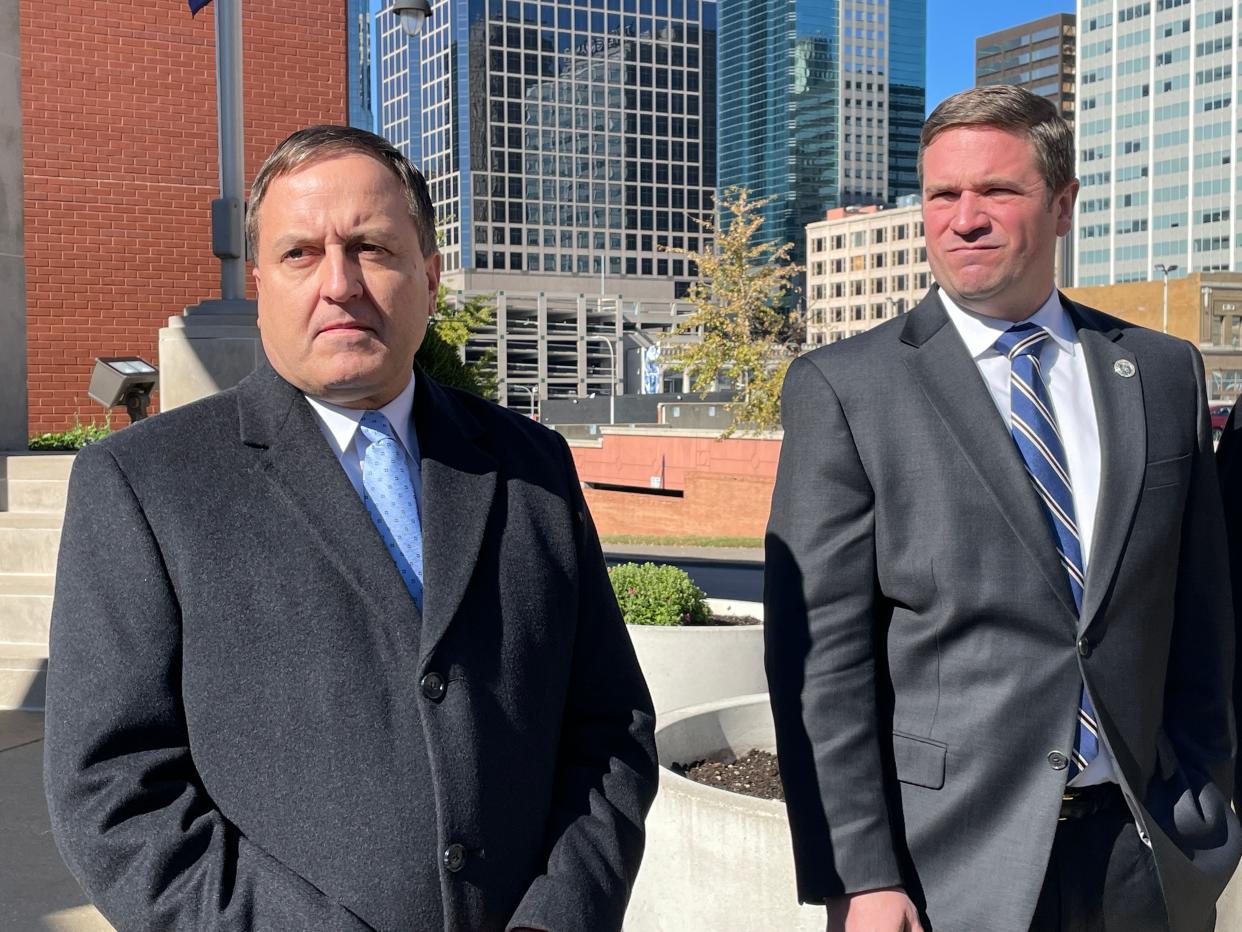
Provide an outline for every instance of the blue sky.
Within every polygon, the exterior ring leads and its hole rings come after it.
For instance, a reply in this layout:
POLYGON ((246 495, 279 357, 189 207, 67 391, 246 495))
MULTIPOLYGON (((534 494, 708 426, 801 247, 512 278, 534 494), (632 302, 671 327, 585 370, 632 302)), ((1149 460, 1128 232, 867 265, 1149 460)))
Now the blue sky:
POLYGON ((927 108, 928 112, 945 97, 974 85, 974 50, 977 37, 1058 12, 1075 12, 1075 0, 948 0, 927 0, 928 32, 927 59, 927 108))

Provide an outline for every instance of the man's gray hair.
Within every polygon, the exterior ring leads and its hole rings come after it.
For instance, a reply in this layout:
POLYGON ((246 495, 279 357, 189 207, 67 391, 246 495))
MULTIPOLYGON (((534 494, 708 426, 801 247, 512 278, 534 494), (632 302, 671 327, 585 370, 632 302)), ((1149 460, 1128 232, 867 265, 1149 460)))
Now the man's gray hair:
POLYGON ((359 153, 372 157, 388 168, 397 177, 404 191, 410 215, 418 232, 419 246, 425 258, 438 252, 434 212, 425 178, 403 154, 384 138, 364 130, 340 125, 316 125, 293 133, 279 144, 260 168, 252 185, 246 219, 246 234, 252 254, 257 254, 261 205, 271 182, 277 178, 313 161, 345 153, 359 153))
POLYGON ((1072 182, 1075 176, 1075 147, 1073 133, 1052 102, 1021 88, 1008 85, 995 85, 969 89, 949 97, 939 104, 925 122, 921 135, 917 166, 920 183, 923 179, 923 163, 925 150, 939 134, 950 129, 970 126, 993 127, 1024 137, 1032 143, 1041 175, 1048 188, 1048 203, 1072 182))

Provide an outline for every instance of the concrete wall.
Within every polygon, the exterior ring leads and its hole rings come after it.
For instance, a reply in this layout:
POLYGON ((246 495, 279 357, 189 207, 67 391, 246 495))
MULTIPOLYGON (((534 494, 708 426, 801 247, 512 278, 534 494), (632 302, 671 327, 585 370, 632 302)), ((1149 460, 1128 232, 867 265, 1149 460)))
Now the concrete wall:
POLYGON ((17 0, 0 0, 0 336, 0 451, 25 449, 27 437, 26 288, 24 255, 22 122, 21 101, 21 63, 19 45, 17 0))

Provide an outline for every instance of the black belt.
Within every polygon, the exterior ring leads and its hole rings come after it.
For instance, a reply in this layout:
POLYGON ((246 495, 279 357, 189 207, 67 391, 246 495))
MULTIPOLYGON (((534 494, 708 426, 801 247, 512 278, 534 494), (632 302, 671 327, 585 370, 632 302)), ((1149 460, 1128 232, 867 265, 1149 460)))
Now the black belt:
POLYGON ((1110 808, 1122 799, 1117 783, 1108 782, 1080 788, 1067 788, 1063 794, 1058 821, 1078 820, 1083 819, 1110 808))

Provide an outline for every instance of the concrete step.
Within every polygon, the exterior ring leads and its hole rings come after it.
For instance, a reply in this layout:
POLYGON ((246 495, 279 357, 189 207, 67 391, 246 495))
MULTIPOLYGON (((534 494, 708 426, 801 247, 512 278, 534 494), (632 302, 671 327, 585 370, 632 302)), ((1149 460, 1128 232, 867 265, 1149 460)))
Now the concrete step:
POLYGON ((7 511, 12 512, 63 514, 66 504, 68 485, 67 480, 43 479, 10 479, 7 484, 7 511))
POLYGON ((0 512, 0 573, 37 574, 54 574, 63 518, 61 514, 47 513, 32 513, 0 512))
POLYGON ((0 643, 47 644, 50 622, 55 576, 47 574, 0 573, 0 643))
POLYGON ((0 511, 52 513, 63 514, 67 491, 67 483, 74 459, 74 454, 14 454, 0 454, 0 479, 4 479, 4 488, 0 492, 0 511))
POLYGON ((68 480, 76 454, 68 453, 0 453, 0 465, 6 478, 24 480, 68 480))
POLYGON ((0 644, 0 709, 40 709, 44 708, 47 658, 47 645, 0 644))

